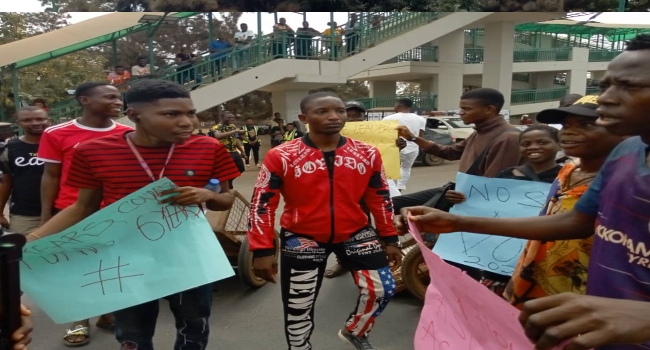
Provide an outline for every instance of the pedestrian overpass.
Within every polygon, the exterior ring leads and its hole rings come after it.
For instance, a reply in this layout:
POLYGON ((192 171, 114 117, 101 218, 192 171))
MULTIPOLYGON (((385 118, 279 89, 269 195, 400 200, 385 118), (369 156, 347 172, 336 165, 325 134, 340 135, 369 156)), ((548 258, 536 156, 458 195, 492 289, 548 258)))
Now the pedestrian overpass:
MULTIPOLYGON (((231 49, 217 60, 211 59, 209 53, 202 54, 203 60, 194 64, 189 75, 187 70, 179 72, 175 66, 163 67, 153 78, 180 82, 195 90, 190 93, 198 111, 203 111, 255 90, 272 91, 274 109, 290 119, 298 114, 298 103, 310 90, 344 83, 350 78, 410 50, 428 43, 449 33, 462 29, 482 27, 490 23, 501 22, 523 23, 541 21, 561 17, 565 13, 424 13, 396 12, 392 13, 359 13, 360 23, 358 40, 354 49, 346 52, 346 46, 335 48, 337 39, 325 35, 305 41, 285 34, 259 35, 246 50, 231 49), (297 47, 306 44, 311 49, 308 55, 297 47)), ((113 13, 20 41, 0 46, 1 51, 11 53, 0 58, 0 67, 11 69, 15 77, 17 69, 80 50, 113 41, 135 32, 146 31, 151 35, 158 26, 199 14, 191 12, 173 13, 113 13), (158 19, 142 22, 146 16, 158 19)), ((74 99, 51 106, 50 115, 57 120, 79 117, 80 108, 74 99)), ((15 78, 14 85, 18 88, 19 82, 15 78)))

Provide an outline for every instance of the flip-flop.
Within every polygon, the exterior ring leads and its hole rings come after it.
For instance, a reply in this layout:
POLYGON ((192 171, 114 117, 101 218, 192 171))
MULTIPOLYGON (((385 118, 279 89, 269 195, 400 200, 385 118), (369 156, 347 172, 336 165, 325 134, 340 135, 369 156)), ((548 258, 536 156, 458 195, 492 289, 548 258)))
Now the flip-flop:
POLYGON ((90 342, 90 335, 89 330, 87 326, 80 325, 76 325, 73 329, 68 329, 63 339, 63 344, 69 347, 78 347, 86 345, 90 342), (86 338, 80 342, 71 342, 67 339, 74 336, 82 336, 86 338))

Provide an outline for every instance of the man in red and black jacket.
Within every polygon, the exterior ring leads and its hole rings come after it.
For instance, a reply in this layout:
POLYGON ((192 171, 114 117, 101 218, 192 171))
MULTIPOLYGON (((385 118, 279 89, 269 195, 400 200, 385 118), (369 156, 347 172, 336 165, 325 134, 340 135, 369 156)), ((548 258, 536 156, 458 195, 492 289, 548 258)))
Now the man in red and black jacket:
POLYGON ((256 276, 274 282, 278 267, 275 251, 274 221, 280 195, 284 197, 285 205, 281 220, 281 282, 286 334, 289 349, 312 349, 309 339, 313 330, 314 308, 315 299, 322 282, 328 256, 334 252, 351 271, 360 291, 357 306, 339 333, 341 339, 359 349, 376 349, 368 342, 368 334, 376 318, 383 310, 395 291, 395 284, 389 266, 389 261, 399 267, 401 259, 397 233, 392 223, 392 204, 380 154, 376 148, 356 140, 343 137, 340 133, 347 118, 345 105, 341 99, 330 93, 320 92, 309 95, 301 101, 301 121, 309 125, 310 132, 303 137, 271 149, 265 158, 254 191, 249 222, 248 240, 254 255, 253 263, 256 276), (370 227, 369 218, 360 205, 362 199, 373 216, 377 231, 370 227))

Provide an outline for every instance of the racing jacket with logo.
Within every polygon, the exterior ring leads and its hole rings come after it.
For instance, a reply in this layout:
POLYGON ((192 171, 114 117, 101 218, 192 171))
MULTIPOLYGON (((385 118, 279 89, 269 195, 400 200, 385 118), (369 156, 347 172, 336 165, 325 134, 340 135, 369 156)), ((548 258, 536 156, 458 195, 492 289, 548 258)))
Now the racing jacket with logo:
POLYGON ((335 151, 323 152, 314 146, 308 134, 303 137, 283 144, 270 150, 266 155, 255 186, 249 218, 249 227, 248 236, 250 247, 256 257, 274 255, 274 224, 275 214, 281 194, 284 198, 285 206, 280 221, 281 227, 290 232, 307 236, 318 242, 325 243, 339 243, 349 239, 353 234, 369 225, 369 217, 360 204, 362 200, 374 218, 376 228, 381 238, 388 243, 398 242, 397 232, 393 224, 393 210, 381 157, 377 148, 353 139, 342 137, 335 151))

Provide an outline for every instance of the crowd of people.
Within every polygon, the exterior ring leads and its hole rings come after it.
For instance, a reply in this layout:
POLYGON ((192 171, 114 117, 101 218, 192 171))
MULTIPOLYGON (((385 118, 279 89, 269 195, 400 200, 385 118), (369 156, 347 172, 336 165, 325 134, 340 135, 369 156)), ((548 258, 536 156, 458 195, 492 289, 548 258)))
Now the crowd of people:
MULTIPOLYGON (((566 96, 557 108, 543 110, 535 117, 540 124, 560 124, 562 129, 536 124, 520 132, 499 115, 505 99, 499 91, 487 88, 474 89, 461 94, 459 115, 465 124, 474 124, 476 132, 459 143, 443 146, 422 138, 423 127, 409 115, 409 101, 399 100, 396 105, 396 144, 401 150, 403 180, 393 193, 377 148, 340 134, 345 123, 362 121, 365 108, 357 102, 345 102, 330 92, 310 94, 300 102, 300 121, 309 125, 309 133, 301 135, 288 125, 277 123, 281 138, 259 164, 259 133, 251 119, 241 130, 232 124, 233 115, 226 112, 210 136, 193 134, 199 123, 188 90, 176 82, 148 79, 132 84, 123 103, 119 89, 107 82, 81 84, 74 94, 84 111, 79 119, 50 127, 46 109, 33 106, 20 109, 16 120, 25 135, 9 140, 0 160, 3 174, 0 196, 2 208, 11 200, 8 219, 0 215, 0 224, 34 241, 61 231, 154 181, 166 176, 179 186, 160 195, 173 195, 164 201, 184 205, 203 204, 210 210, 226 210, 233 204, 232 183, 246 168, 241 154, 252 155, 260 169, 251 202, 248 237, 256 276, 271 282, 280 279, 287 346, 291 349, 311 349, 315 301, 326 272, 327 257, 334 252, 341 270, 350 271, 359 290, 358 302, 338 333, 339 339, 357 349, 376 350, 368 338, 372 327, 395 293, 396 284, 391 271, 402 263, 398 235, 406 233, 408 220, 416 224, 422 232, 441 233, 464 231, 528 239, 512 276, 507 277, 452 263, 521 310, 520 323, 536 349, 550 349, 568 341, 573 349, 628 350, 650 348, 650 326, 648 228, 650 204, 650 125, 644 112, 650 109, 650 35, 642 34, 629 41, 625 51, 610 62, 598 96, 566 96), (552 183, 545 205, 539 217, 518 219, 464 217, 448 213, 451 207, 468 199, 451 184, 402 196, 410 170, 413 145, 430 154, 458 162, 459 171, 471 175, 552 183), (280 247, 275 245, 275 213, 282 196, 285 204, 280 219, 280 247), (121 114, 124 102, 128 104, 127 115, 136 129, 112 121, 121 114), (222 181, 219 194, 203 188, 213 177, 222 181), (189 161, 198 170, 189 176, 185 168, 189 161), (564 163, 556 162, 561 149, 568 158, 564 163), (280 248, 280 264, 274 254, 280 248)), ((206 284, 167 297, 178 331, 174 349, 207 349, 213 288, 206 284)), ((95 326, 113 330, 122 350, 151 350, 159 304, 157 300, 101 316, 95 326)), ((65 345, 80 346, 90 342, 90 320, 75 321, 64 335, 65 345)), ((24 349, 32 337, 28 310, 23 309, 24 324, 14 335, 16 349, 24 349)))
MULTIPOLYGON (((294 30, 287 22, 286 18, 280 18, 273 26, 268 50, 268 54, 273 58, 284 58, 288 55, 300 59, 318 58, 323 55, 327 56, 331 60, 335 60, 343 54, 353 55, 359 49, 360 22, 357 14, 351 13, 346 24, 340 25, 335 22, 327 22, 328 27, 321 31, 312 28, 307 20, 302 22, 302 26, 294 30)), ((252 63, 252 56, 258 54, 250 49, 257 34, 250 30, 247 23, 241 23, 238 30, 232 35, 225 32, 218 32, 215 38, 209 42, 208 48, 209 54, 205 57, 195 53, 187 46, 182 46, 174 59, 176 81, 183 85, 193 81, 192 89, 198 88, 203 80, 204 75, 209 75, 214 79, 220 79, 224 69, 227 65, 235 73, 252 63), (206 59, 212 63, 208 69, 197 69, 194 65, 206 59)), ((107 81, 116 86, 122 91, 126 91, 130 81, 140 78, 155 76, 160 73, 161 67, 151 66, 147 57, 139 56, 130 71, 123 65, 119 64, 114 66, 107 76, 107 81)), ((374 15, 369 23, 370 33, 376 32, 379 28, 382 19, 381 15, 374 15)))

